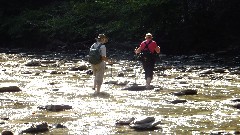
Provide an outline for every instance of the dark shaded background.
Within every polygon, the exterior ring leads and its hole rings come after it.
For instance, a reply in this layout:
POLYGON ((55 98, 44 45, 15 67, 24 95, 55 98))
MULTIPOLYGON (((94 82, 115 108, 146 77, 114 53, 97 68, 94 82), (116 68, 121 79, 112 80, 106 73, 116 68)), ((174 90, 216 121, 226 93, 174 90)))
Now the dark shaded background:
POLYGON ((98 33, 105 33, 109 38, 110 47, 124 50, 133 49, 144 39, 145 33, 151 32, 157 42, 161 47, 163 53, 170 54, 188 54, 212 52, 225 51, 229 53, 238 53, 239 49, 240 37, 239 30, 240 4, 240 0, 96 0, 7 0, 1 0, 0 5, 0 48, 26 48, 58 51, 65 50, 87 49, 92 43, 98 33))

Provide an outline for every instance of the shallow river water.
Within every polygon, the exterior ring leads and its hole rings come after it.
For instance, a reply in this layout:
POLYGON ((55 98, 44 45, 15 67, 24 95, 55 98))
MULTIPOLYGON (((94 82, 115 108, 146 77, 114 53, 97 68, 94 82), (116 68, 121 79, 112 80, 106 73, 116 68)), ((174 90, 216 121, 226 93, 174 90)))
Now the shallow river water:
POLYGON ((232 101, 235 99, 240 99, 240 77, 239 56, 221 57, 211 54, 205 55, 183 56, 171 56, 161 55, 159 60, 156 64, 154 77, 152 84, 155 88, 151 90, 135 91, 122 90, 127 86, 135 83, 144 85, 144 75, 141 67, 141 63, 124 59, 117 59, 113 65, 107 65, 101 95, 95 96, 92 87, 92 76, 86 73, 91 69, 88 63, 82 59, 74 57, 70 54, 52 53, 36 53, 0 54, 0 87, 18 86, 22 91, 11 93, 0 93, 0 125, 0 131, 5 130, 9 130, 17 135, 24 129, 32 124, 41 123, 45 122, 49 125, 59 123, 67 127, 65 128, 49 128, 48 132, 38 134, 55 135, 75 135, 86 134, 95 135, 121 134, 144 135, 148 134, 155 135, 163 134, 176 135, 207 134, 237 134, 240 130, 240 111, 232 106, 238 103, 232 101), (144 118, 149 116, 155 117, 156 121, 161 121, 160 129, 148 131, 137 131, 127 126, 116 126, 116 121, 120 119, 134 117, 138 119, 144 118), (38 109, 38 106, 51 105, 62 105, 71 105, 73 109, 56 112, 38 109), (197 90, 197 95, 192 95, 176 96, 171 93, 187 89, 197 90), (30 66, 25 65, 30 61, 40 62, 40 65, 30 66), (170 101, 179 100, 180 99, 188 102, 175 104, 170 101), (69 70, 81 66, 85 67, 87 70, 69 70), (3 120, 3 118, 9 118, 9 120, 3 120))

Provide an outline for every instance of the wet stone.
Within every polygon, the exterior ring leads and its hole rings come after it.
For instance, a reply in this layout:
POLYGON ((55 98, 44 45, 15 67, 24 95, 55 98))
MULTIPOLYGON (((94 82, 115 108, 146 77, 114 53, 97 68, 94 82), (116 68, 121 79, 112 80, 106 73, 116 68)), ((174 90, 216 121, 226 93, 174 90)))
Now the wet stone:
POLYGON ((240 109, 240 104, 236 104, 232 106, 235 107, 233 108, 240 109))
POLYGON ((5 92, 20 92, 21 90, 19 87, 15 86, 10 86, 8 87, 1 87, 0 89, 0 93, 5 92))
POLYGON ((86 73, 88 75, 93 75, 93 71, 91 70, 87 70, 86 73))
POLYGON ((51 126, 54 128, 65 128, 67 127, 61 124, 55 124, 51 126))
POLYGON ((240 102, 240 99, 232 99, 234 100, 230 100, 233 102, 240 102))
POLYGON ((39 61, 35 61, 33 60, 28 62, 24 65, 27 66, 41 66, 41 62, 39 61))
POLYGON ((36 124, 32 125, 29 129, 28 127, 27 129, 22 131, 22 133, 36 133, 49 131, 48 124, 46 123, 41 123, 43 124, 35 125, 36 124))
POLYGON ((59 89, 52 89, 52 91, 59 91, 59 89))
POLYGON ((116 76, 120 77, 124 77, 124 73, 118 73, 118 75, 116 76))
POLYGON ((116 123, 116 125, 128 125, 136 119, 133 117, 129 119, 127 119, 117 120, 116 123))
POLYGON ((153 90, 154 88, 154 86, 151 86, 147 88, 146 86, 142 85, 133 85, 129 86, 125 88, 123 88, 123 90, 136 91, 150 90, 153 90))
POLYGON ((213 74, 213 71, 210 69, 206 70, 204 70, 199 73, 201 74, 213 74))
POLYGON ((173 104, 184 103, 188 101, 186 100, 175 100, 170 102, 173 104))
POLYGON ((62 111, 70 109, 72 109, 72 106, 66 105, 48 105, 44 106, 40 106, 37 108, 41 109, 45 109, 49 111, 54 111, 54 112, 58 111, 62 111))
POLYGON ((137 121, 134 122, 134 124, 143 124, 153 122, 155 121, 155 118, 153 117, 147 117, 147 118, 137 121))
POLYGON ((156 122, 154 117, 147 117, 147 118, 137 121, 136 121, 131 124, 130 123, 130 127, 134 129, 135 130, 154 130, 162 128, 157 125, 161 124, 161 122, 159 121, 156 122))
POLYGON ((87 70, 89 68, 85 65, 82 65, 78 67, 72 67, 68 70, 71 71, 80 71, 87 70))
POLYGON ((3 135, 15 135, 10 131, 4 131, 0 134, 3 135))
POLYGON ((9 120, 9 118, 1 118, 1 120, 9 120))
POLYGON ((188 90, 184 90, 179 92, 174 92, 173 95, 177 96, 190 95, 197 95, 197 90, 193 90, 189 89, 188 90))
POLYGON ((222 68, 215 68, 214 70, 213 68, 213 72, 218 73, 227 73, 228 71, 222 68))

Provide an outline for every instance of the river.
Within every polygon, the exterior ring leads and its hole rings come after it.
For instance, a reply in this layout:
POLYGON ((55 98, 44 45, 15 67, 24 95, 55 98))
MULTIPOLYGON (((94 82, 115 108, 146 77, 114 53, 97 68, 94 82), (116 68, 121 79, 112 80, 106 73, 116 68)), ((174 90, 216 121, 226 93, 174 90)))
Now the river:
POLYGON ((72 54, 55 52, 31 53, 28 52, 24 53, 8 54, 4 53, 0 53, 1 77, 0 87, 18 86, 22 91, 20 92, 8 93, 1 93, 0 102, 0 118, 9 118, 9 120, 0 120, 0 131, 5 130, 9 130, 18 135, 25 128, 32 124, 45 122, 49 125, 59 123, 67 127, 65 128, 49 128, 49 131, 38 134, 55 135, 71 135, 88 134, 95 135, 121 134, 144 135, 149 134, 154 135, 165 134, 180 135, 224 133, 233 134, 240 131, 239 114, 239 110, 232 106, 237 103, 232 100, 240 98, 240 77, 239 56, 218 56, 214 54, 208 54, 185 56, 173 56, 161 54, 156 64, 154 78, 151 84, 156 87, 151 90, 136 91, 122 90, 127 86, 135 83, 140 85, 144 83, 144 76, 141 64, 137 61, 117 58, 113 65, 107 65, 101 96, 94 96, 92 88, 92 76, 86 73, 90 69, 90 65, 85 61, 84 57, 77 57, 72 54), (127 126, 116 126, 116 121, 120 119, 134 117, 138 119, 144 118, 149 116, 154 117, 157 121, 161 121, 160 129, 145 131, 137 131, 127 126), (42 105, 53 105, 56 104, 72 105, 72 109, 56 112, 39 109, 38 107, 42 105), (197 90, 197 95, 192 95, 176 96, 171 93, 187 89, 197 90), (40 65, 30 66, 25 65, 30 61, 40 62, 40 65), (83 66, 87 70, 72 70, 70 69, 83 66), (185 100, 188 102, 180 103, 171 103, 175 100, 185 100))

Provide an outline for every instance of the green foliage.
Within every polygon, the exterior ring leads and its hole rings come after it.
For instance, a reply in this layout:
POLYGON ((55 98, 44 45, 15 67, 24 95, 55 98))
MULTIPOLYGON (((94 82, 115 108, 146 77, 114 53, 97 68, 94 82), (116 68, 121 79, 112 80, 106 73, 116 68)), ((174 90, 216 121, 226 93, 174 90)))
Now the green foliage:
POLYGON ((123 42, 127 41, 134 42, 139 42, 144 39, 145 33, 149 32, 153 33, 155 40, 162 46, 163 50, 172 51, 181 51, 191 47, 191 49, 208 48, 214 48, 221 43, 237 43, 239 35, 237 29, 239 22, 236 18, 239 16, 239 0, 233 0, 230 2, 226 0, 210 0, 196 1, 184 0, 180 1, 172 0, 70 0, 49 0, 37 1, 27 0, 23 2, 12 0, 8 1, 4 0, 1 7, 0 14, 2 18, 0 21, 0 39, 3 44, 12 44, 15 46, 31 46, 36 45, 47 46, 57 40, 70 46, 73 44, 94 39, 98 33, 105 33, 109 36, 111 41, 118 42, 123 42))

